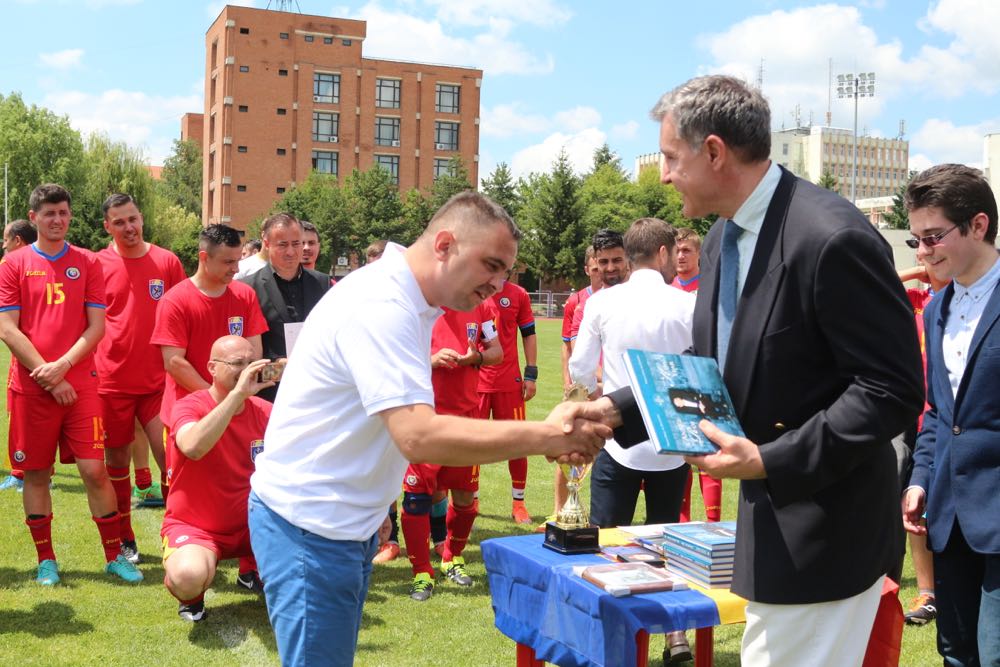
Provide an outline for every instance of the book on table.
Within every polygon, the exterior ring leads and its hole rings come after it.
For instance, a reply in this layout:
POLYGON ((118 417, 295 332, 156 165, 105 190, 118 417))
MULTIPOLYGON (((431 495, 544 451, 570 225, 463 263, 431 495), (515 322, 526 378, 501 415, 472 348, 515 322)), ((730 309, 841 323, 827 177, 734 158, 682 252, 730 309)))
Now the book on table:
POLYGON ((711 358, 627 349, 623 356, 633 392, 647 431, 657 451, 666 454, 712 454, 718 449, 700 430, 699 422, 705 418, 727 433, 743 437, 743 431, 715 360, 711 358))
POLYGON ((663 569, 653 567, 645 563, 614 563, 606 565, 596 565, 583 568, 580 573, 581 577, 615 596, 620 596, 641 593, 678 590, 687 590, 687 585, 683 580, 667 575, 663 569))
POLYGON ((714 589, 718 588, 723 589, 728 589, 732 581, 732 573, 725 574, 711 575, 699 570, 688 567, 676 560, 677 559, 668 559, 665 571, 674 576, 681 577, 702 587, 714 589))
POLYGON ((663 538, 685 549, 709 556, 719 555, 734 551, 737 527, 734 520, 724 522, 694 522, 670 524, 665 525, 663 532, 663 538))
POLYGON ((663 567, 665 563, 665 558, 660 554, 638 545, 624 545, 622 546, 608 546, 602 548, 602 553, 619 562, 637 562, 646 563, 654 567, 663 567))
POLYGON ((711 556, 686 549, 662 538, 660 540, 646 541, 639 542, 645 547, 666 558, 680 558, 688 561, 697 566, 715 570, 731 569, 734 562, 734 552, 724 552, 711 556))

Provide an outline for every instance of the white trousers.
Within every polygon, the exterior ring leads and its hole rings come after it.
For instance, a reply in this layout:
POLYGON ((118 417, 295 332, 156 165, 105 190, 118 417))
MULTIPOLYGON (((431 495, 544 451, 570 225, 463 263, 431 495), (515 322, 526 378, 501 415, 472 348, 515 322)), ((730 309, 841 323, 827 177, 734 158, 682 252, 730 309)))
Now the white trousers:
POLYGON ((742 642, 741 667, 861 667, 881 597, 884 577, 880 577, 871 587, 861 593, 846 599, 821 603, 792 605, 749 602, 746 607, 746 626, 742 642))

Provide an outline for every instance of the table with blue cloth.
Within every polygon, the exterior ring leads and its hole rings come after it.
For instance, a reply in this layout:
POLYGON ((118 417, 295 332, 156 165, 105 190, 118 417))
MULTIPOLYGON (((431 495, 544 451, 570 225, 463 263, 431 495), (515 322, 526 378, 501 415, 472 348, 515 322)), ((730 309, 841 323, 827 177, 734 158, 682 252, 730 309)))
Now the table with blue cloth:
POLYGON ((487 570, 497 629, 518 643, 518 665, 537 665, 544 661, 567 667, 590 665, 644 665, 648 656, 648 634, 659 634, 678 630, 699 629, 695 651, 698 666, 712 664, 712 628, 720 623, 719 607, 710 596, 695 590, 674 591, 615 597, 573 573, 573 567, 608 564, 608 560, 597 554, 566 555, 544 548, 542 534, 489 539, 481 543, 482 555, 487 570))

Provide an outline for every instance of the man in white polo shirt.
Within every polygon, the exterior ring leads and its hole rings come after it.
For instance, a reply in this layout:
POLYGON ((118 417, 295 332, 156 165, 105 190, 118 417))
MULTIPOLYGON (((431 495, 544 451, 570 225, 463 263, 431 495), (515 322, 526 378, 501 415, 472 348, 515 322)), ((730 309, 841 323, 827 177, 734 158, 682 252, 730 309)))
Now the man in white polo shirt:
POLYGON ((277 398, 251 485, 249 524, 281 660, 284 665, 352 665, 378 532, 398 491, 407 462, 461 466, 487 463, 538 454, 568 462, 591 460, 611 432, 601 425, 574 418, 582 410, 579 404, 558 405, 544 422, 485 421, 435 414, 430 361, 430 334, 443 306, 469 311, 497 291, 516 258, 519 230, 503 209, 482 195, 468 190, 455 196, 439 209, 423 234, 409 249, 390 245, 381 260, 349 275, 324 297, 307 319, 283 378, 284 388, 277 398))

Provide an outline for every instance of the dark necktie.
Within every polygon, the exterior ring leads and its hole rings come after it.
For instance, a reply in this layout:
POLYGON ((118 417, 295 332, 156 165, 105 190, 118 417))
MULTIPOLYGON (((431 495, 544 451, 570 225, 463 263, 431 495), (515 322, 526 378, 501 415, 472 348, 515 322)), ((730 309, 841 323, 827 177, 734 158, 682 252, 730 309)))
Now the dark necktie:
POLYGON ((731 220, 726 220, 723 231, 721 246, 720 274, 717 327, 717 354, 720 370, 724 373, 732 327, 736 312, 739 268, 739 255, 737 243, 742 229, 731 220))

